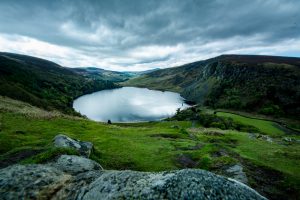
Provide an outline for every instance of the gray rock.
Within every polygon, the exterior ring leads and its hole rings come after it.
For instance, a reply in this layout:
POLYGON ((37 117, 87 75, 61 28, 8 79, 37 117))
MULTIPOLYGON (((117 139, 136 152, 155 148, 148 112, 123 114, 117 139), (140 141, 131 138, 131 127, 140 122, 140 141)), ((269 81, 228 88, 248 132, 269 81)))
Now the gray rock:
POLYGON ((243 167, 241 165, 237 164, 235 165, 234 165, 230 167, 225 171, 230 174, 229 175, 229 176, 238 181, 242 182, 242 183, 246 184, 248 183, 248 179, 244 171, 243 172, 243 167))
POLYGON ((72 174, 77 174, 88 171, 97 170, 103 170, 102 166, 96 162, 94 161, 83 157, 71 155, 61 155, 57 160, 55 163, 49 164, 65 172, 72 174))
POLYGON ((257 137, 255 133, 248 133, 248 137, 251 139, 256 139, 257 137))
POLYGON ((59 190, 71 180, 72 176, 64 173, 61 171, 55 168, 44 165, 14 165, 0 170, 0 195, 1 199, 47 199, 55 194, 57 190, 59 190))
POLYGON ((272 143, 273 141, 273 140, 270 136, 266 135, 262 135, 262 137, 261 138, 266 141, 272 143))
POLYGON ((15 165, 0 170, 0 196, 4 199, 76 199, 80 200, 103 199, 266 199, 256 192, 242 183, 202 170, 198 170, 187 169, 167 172, 153 173, 148 172, 95 170, 83 172, 78 174, 63 172, 54 166, 44 165, 15 165))
POLYGON ((283 141, 291 143, 295 140, 293 138, 285 137, 284 136, 283 141))
POLYGON ((93 144, 90 142, 85 142, 73 139, 68 137, 68 136, 62 134, 58 134, 60 135, 55 136, 54 141, 54 146, 57 147, 63 147, 72 148, 78 151, 82 156, 89 157, 91 153, 93 148, 93 144))
POLYGON ((264 135, 256 133, 248 133, 249 138, 252 139, 259 139, 264 140, 268 142, 273 143, 273 139, 269 136, 268 135, 264 135))
POLYGON ((83 196, 82 199, 86 200, 93 199, 266 199, 256 192, 242 183, 225 178, 203 170, 183 169, 185 170, 156 173, 143 172, 125 171, 108 171, 101 176, 92 183, 90 185, 87 191, 83 196))

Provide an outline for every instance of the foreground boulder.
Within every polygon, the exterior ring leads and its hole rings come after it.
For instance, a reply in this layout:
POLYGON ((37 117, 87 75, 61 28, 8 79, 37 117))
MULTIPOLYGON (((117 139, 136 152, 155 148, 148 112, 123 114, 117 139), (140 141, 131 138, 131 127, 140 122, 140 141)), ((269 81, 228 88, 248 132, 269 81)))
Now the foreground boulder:
POLYGON ((53 196, 59 190, 65 185, 69 183, 72 178, 72 176, 61 171, 55 168, 44 165, 14 165, 0 170, 0 194, 1 198, 6 199, 46 199, 53 196))
POLYGON ((43 165, 14 165, 0 170, 0 196, 4 199, 80 199, 84 200, 97 199, 266 199, 244 184, 225 178, 203 170, 189 169, 156 173, 128 171, 115 171, 101 170, 100 165, 86 158, 75 156, 61 156, 55 162, 43 165))
POLYGON ((156 173, 125 171, 108 171, 102 175, 89 185, 87 191, 82 198, 83 200, 94 199, 265 199, 256 192, 240 182, 234 181, 211 173, 203 170, 187 169, 184 170, 156 173))
POLYGON ((55 166, 54 167, 70 174, 78 174, 84 172, 95 170, 103 170, 102 166, 96 162, 92 160, 86 158, 73 155, 61 155, 57 160, 55 163, 49 165, 55 166))
POLYGON ((54 141, 54 146, 57 147, 63 147, 75 149, 81 155, 87 157, 89 157, 91 153, 93 148, 93 144, 90 142, 86 142, 73 139, 65 135, 62 134, 58 134, 60 135, 55 136, 54 141))

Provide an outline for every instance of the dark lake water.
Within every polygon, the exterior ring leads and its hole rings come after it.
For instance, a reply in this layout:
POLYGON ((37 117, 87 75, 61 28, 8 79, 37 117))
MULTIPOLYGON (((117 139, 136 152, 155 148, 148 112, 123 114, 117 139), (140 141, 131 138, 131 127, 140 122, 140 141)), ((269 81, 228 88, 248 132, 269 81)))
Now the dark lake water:
POLYGON ((188 107, 183 98, 178 93, 170 92, 165 92, 154 90, 150 90, 146 88, 125 87, 111 90, 105 90, 82 96, 75 100, 73 104, 74 109, 82 114, 87 116, 90 119, 97 121, 107 122, 107 120, 111 120, 113 122, 126 122, 149 121, 156 121, 174 115, 177 109, 179 108, 183 109, 188 107))

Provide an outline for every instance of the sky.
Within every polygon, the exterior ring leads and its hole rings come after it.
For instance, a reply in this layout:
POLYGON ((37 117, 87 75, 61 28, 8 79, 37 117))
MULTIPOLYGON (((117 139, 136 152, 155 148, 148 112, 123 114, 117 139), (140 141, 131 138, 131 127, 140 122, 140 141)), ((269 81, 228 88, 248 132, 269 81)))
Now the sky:
POLYGON ((158 68, 172 67, 225 54, 243 54, 276 55, 300 57, 300 0, 0 0, 0 51, 24 54, 47 59, 66 67, 97 67, 109 70, 126 71, 140 71, 158 68))

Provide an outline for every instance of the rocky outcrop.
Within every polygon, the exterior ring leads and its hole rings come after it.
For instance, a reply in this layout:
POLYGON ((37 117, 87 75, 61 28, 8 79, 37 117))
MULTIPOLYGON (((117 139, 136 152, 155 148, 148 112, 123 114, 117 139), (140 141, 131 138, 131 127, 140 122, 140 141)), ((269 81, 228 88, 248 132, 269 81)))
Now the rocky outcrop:
POLYGON ((85 142, 73 139, 68 137, 68 136, 62 134, 58 134, 54 139, 54 146, 57 147, 63 147, 75 149, 81 155, 85 157, 89 157, 91 153, 93 148, 93 144, 90 142, 85 142))
POLYGON ((2 199, 45 199, 53 197, 58 191, 71 181, 72 177, 71 175, 64 173, 56 168, 45 165, 14 165, 0 170, 0 195, 2 199))
MULTIPOLYGON (((87 158, 73 155, 62 155, 55 160, 46 164, 20 165, 13 165, 0 170, 0 197, 7 200, 18 199, 68 199, 72 200, 111 199, 255 199, 259 200, 264 198, 255 191, 247 186, 237 181, 220 176, 214 174, 203 170, 195 169, 188 169, 156 173, 152 172, 121 171, 105 170, 96 162, 87 158)), ((78 141, 70 138, 64 135, 59 135, 54 138, 55 147, 69 147, 77 150, 85 156, 89 155, 92 148, 92 143, 78 141)))
POLYGON ((249 187, 248 187, 238 182, 232 181, 228 179, 203 170, 184 169, 184 170, 166 172, 156 173, 126 171, 106 172, 91 184, 90 184, 87 192, 83 197, 83 199, 136 199, 265 199, 249 187))
POLYGON ((75 156, 64 156, 59 157, 55 163, 40 165, 14 165, 0 170, 0 196, 4 199, 78 199, 86 200, 95 199, 266 199, 244 184, 239 182, 225 178, 203 170, 196 170, 188 169, 158 173, 127 171, 110 171, 102 170, 98 164, 86 158, 75 156))

